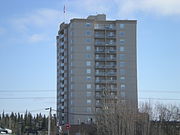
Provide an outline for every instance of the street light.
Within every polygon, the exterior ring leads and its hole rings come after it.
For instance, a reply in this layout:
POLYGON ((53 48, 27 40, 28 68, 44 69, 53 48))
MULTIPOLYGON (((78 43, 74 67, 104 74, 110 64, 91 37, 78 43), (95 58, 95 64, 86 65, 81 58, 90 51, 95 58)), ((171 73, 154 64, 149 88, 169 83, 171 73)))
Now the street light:
POLYGON ((48 135, 50 135, 51 127, 51 114, 52 108, 51 107, 49 108, 45 108, 45 110, 49 110, 48 125, 48 135))

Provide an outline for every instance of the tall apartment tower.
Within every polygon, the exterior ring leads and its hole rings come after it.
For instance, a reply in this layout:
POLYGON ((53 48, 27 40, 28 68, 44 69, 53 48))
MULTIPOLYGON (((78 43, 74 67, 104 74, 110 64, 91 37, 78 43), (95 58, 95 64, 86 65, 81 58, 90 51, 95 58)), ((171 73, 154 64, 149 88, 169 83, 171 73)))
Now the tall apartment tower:
POLYGON ((76 18, 72 19, 69 24, 62 23, 58 32, 57 41, 57 112, 58 120, 61 125, 68 123, 73 124, 79 124, 82 122, 86 123, 90 121, 94 120, 93 114, 101 108, 102 102, 101 104, 102 95, 106 90, 110 94, 109 98, 116 98, 127 101, 137 108, 137 76, 136 53, 136 20, 106 20, 106 15, 102 14, 99 14, 95 16, 90 16, 86 19, 82 19, 76 18))

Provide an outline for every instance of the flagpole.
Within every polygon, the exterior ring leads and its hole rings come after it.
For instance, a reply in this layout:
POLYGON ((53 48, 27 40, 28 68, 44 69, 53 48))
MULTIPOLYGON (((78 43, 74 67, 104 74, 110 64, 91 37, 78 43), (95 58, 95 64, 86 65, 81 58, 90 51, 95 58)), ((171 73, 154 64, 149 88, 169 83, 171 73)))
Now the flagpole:
POLYGON ((66 21, 65 18, 66 20, 65 16, 66 18, 65 13, 66 13, 65 9, 66 11, 65 6, 64 4, 63 10, 64 22, 65 23, 66 21))

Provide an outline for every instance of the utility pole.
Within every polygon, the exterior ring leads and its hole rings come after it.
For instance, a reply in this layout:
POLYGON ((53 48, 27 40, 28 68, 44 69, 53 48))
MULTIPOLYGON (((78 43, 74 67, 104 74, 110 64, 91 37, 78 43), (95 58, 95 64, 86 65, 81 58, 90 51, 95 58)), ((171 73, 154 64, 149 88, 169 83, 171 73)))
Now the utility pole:
POLYGON ((51 135, 51 114, 52 108, 50 107, 51 108, 47 108, 44 110, 49 110, 48 125, 48 135, 51 135))

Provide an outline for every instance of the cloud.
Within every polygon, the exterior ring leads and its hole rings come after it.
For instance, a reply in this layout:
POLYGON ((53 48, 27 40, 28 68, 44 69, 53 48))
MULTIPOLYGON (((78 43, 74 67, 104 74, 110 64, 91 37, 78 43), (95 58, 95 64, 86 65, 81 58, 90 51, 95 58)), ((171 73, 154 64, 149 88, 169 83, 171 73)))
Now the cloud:
POLYGON ((28 40, 29 42, 34 43, 38 42, 45 41, 48 39, 45 35, 41 34, 34 34, 30 36, 29 35, 28 40))
MULTIPOLYGON (((135 12, 139 12, 151 13, 159 15, 167 16, 172 15, 180 15, 180 1, 178 0, 122 0, 122 4, 120 5, 119 6, 119 13, 127 15, 132 14, 135 12)), ((114 2, 118 3, 118 0, 114 0, 114 2)))
POLYGON ((69 3, 68 6, 74 10, 82 15, 85 14, 89 13, 93 14, 100 13, 112 14, 112 16, 119 17, 128 17, 132 15, 136 15, 137 12, 149 13, 155 15, 153 14, 166 16, 175 15, 180 15, 180 0, 110 0, 112 1, 106 0, 96 0, 96 2, 95 2, 91 0, 74 0, 67 3, 69 3))
POLYGON ((18 17, 14 17, 11 21, 14 27, 17 31, 21 32, 25 32, 29 30, 33 27, 44 28, 49 26, 55 23, 60 19, 60 15, 58 10, 50 9, 38 9, 40 10, 36 10, 30 13, 23 14, 22 16, 18 17))
MULTIPOLYGON (((50 41, 50 40, 49 36, 51 35, 52 37, 52 31, 55 31, 57 27, 60 20, 63 20, 62 16, 59 12, 58 10, 50 9, 39 9, 31 12, 19 14, 20 15, 13 16, 10 22, 13 30, 14 32, 12 33, 16 33, 16 42, 27 42, 32 44, 35 43, 45 41, 50 41)), ((52 39, 54 39, 53 37, 52 39)), ((55 35, 55 32, 54 33, 55 35)))

